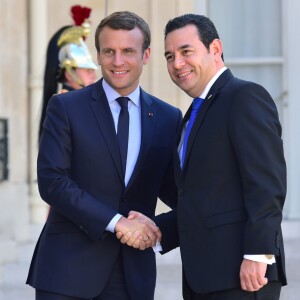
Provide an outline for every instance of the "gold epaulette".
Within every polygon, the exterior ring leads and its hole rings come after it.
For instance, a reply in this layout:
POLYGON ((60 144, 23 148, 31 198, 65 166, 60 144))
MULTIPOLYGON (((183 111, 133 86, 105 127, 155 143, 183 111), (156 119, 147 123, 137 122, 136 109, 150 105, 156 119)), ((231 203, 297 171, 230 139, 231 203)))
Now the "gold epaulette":
POLYGON ((83 37, 87 37, 90 33, 90 25, 88 22, 84 22, 81 26, 73 26, 68 28, 63 31, 59 38, 57 43, 58 47, 61 47, 66 44, 72 43, 80 45, 80 43, 83 37))

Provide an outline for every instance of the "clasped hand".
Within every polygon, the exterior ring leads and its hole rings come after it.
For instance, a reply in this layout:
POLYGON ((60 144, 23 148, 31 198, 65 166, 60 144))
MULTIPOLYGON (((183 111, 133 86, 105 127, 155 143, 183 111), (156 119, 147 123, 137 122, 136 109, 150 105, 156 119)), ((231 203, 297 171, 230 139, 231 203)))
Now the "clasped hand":
POLYGON ((116 234, 117 238, 122 242, 120 243, 126 244, 133 247, 137 249, 143 250, 147 248, 155 246, 157 242, 161 240, 161 233, 159 229, 152 220, 139 212, 131 211, 128 216, 128 218, 122 217, 120 219, 117 223, 115 227, 116 234))

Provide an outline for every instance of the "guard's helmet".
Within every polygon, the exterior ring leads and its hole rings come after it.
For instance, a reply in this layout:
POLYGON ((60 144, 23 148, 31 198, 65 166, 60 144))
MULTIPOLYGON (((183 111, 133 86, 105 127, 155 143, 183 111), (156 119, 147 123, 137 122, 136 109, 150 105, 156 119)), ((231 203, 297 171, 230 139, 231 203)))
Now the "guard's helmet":
POLYGON ((58 39, 57 44, 59 48, 58 58, 59 60, 60 74, 64 69, 68 72, 71 72, 72 68, 77 68, 98 69, 97 65, 93 61, 90 53, 84 41, 86 37, 90 34, 90 24, 88 19, 91 11, 91 9, 86 7, 82 7, 78 5, 71 7, 71 12, 76 26, 71 26, 67 28, 63 31, 58 39))

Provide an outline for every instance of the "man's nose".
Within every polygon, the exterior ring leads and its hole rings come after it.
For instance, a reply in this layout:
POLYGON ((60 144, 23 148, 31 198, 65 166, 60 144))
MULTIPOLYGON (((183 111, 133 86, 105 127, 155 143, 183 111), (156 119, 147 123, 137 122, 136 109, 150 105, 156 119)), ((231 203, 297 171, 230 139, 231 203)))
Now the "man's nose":
POLYGON ((124 64, 124 60, 122 54, 120 53, 115 53, 114 59, 113 62, 115 66, 120 66, 124 64))

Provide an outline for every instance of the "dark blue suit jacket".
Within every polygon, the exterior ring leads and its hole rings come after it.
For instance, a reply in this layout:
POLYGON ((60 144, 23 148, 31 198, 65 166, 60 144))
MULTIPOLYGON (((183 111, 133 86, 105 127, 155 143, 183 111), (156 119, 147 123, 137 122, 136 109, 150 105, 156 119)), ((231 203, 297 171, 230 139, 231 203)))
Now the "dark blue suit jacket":
POLYGON ((105 229, 112 218, 118 212, 126 216, 130 210, 137 210, 153 219, 158 196, 167 204, 173 206, 176 192, 172 160, 172 148, 181 118, 181 111, 141 90, 141 111, 142 135, 140 152, 134 171, 126 188, 123 181, 120 153, 111 112, 100 80, 96 83, 80 90, 53 96, 49 103, 38 155, 38 185, 41 196, 51 207, 50 213, 35 249, 28 277, 27 283, 38 289, 78 297, 91 298, 100 294, 111 271, 117 256, 121 250, 128 289, 133 300, 153 300, 156 276, 155 255, 152 249, 141 251, 121 244, 114 234, 107 232, 105 229))
MULTIPOLYGON (((179 157, 175 148, 175 176, 178 188, 178 197, 177 210, 158 217, 156 222, 161 228, 163 235, 163 249, 167 251, 180 244, 184 272, 190 287, 197 293, 207 293, 240 287, 239 272, 244 254, 275 254, 276 263, 268 267, 267 276, 269 280, 279 280, 286 285, 283 243, 281 229, 282 212, 286 191, 286 170, 281 137, 281 128, 276 107, 271 97, 263 87, 254 83, 241 80, 234 77, 227 69, 212 86, 199 112, 191 132, 187 148, 185 164, 183 170, 180 169, 179 157), (179 240, 175 232, 177 220, 179 240)), ((189 119, 191 107, 184 118, 183 124, 189 119)), ((177 141, 177 146, 181 136, 180 129, 177 141)))

